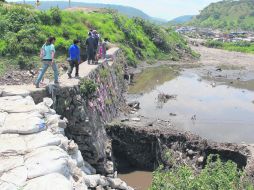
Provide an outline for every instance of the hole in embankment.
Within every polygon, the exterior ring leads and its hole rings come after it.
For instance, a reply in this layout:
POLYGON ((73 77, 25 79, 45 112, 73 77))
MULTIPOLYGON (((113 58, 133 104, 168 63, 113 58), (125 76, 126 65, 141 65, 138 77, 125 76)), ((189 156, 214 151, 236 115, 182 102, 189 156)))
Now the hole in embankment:
MULTIPOLYGON (((240 169, 242 169, 246 167, 247 163, 247 157, 244 155, 238 152, 236 152, 228 150, 222 150, 210 149, 206 149, 205 152, 206 155, 210 155, 215 156, 213 155, 218 155, 223 162, 232 161, 238 165, 236 166, 240 169)), ((206 164, 207 159, 206 157, 204 164, 205 162, 206 164)))
POLYGON ((127 155, 116 153, 118 151, 114 152, 114 156, 116 168, 118 172, 118 177, 123 180, 129 185, 138 190, 148 190, 152 183, 152 170, 148 170, 138 166, 134 165, 129 161, 128 157, 125 156, 127 155))

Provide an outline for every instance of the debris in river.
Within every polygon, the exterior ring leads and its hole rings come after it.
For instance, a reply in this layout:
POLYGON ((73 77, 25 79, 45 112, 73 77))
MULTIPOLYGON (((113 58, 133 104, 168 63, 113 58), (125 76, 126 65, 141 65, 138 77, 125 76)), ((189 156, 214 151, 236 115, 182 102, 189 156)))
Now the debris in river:
POLYGON ((215 70, 221 72, 223 70, 220 68, 218 68, 215 70))
POLYGON ((171 116, 177 116, 177 114, 173 113, 168 114, 171 116))
POLYGON ((132 121, 135 121, 138 122, 142 120, 139 118, 131 118, 132 121))
POLYGON ((216 87, 216 83, 214 82, 211 84, 213 88, 216 87))
POLYGON ((191 118, 191 120, 194 120, 192 121, 196 120, 196 115, 193 115, 191 118))
POLYGON ((163 93, 159 93, 158 96, 158 101, 164 103, 165 103, 170 99, 176 99, 177 95, 171 95, 163 93))
POLYGON ((140 109, 140 102, 136 101, 134 101, 129 103, 128 102, 128 106, 135 109, 140 109))

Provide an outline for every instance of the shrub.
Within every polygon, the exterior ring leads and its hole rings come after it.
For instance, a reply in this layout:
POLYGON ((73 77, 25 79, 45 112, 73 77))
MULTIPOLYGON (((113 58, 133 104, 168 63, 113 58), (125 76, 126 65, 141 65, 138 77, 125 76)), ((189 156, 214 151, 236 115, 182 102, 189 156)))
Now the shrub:
POLYGON ((7 43, 3 40, 0 40, 0 55, 5 55, 7 47, 7 43))
POLYGON ((87 98, 87 99, 91 99, 91 98, 95 97, 95 93, 98 86, 93 80, 87 79, 82 79, 80 82, 80 90, 83 96, 87 98))
POLYGON ((218 156, 214 163, 212 157, 208 157, 207 164, 200 174, 196 174, 189 166, 183 165, 178 167, 174 167, 169 171, 164 171, 162 167, 160 167, 154 172, 153 177, 153 182, 150 190, 230 190, 244 190, 242 189, 250 190, 254 190, 253 185, 247 181, 244 173, 238 169, 236 164, 231 161, 225 162, 224 164, 218 156))
POLYGON ((60 25, 62 21, 61 12, 59 8, 51 8, 50 13, 50 14, 52 18, 52 24, 59 25, 60 25))
POLYGON ((223 42, 215 40, 208 40, 205 44, 205 46, 212 48, 222 48, 223 46, 223 42))

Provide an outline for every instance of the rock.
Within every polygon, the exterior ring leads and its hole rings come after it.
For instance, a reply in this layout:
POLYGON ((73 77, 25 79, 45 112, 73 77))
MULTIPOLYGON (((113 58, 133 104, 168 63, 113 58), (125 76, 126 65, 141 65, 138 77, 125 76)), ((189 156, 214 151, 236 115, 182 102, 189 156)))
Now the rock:
POLYGON ((101 186, 98 186, 94 189, 97 190, 104 190, 103 186, 99 185, 101 186))
POLYGON ((115 189, 127 190, 128 188, 127 184, 120 179, 118 178, 108 178, 109 183, 110 187, 114 188, 115 189))
POLYGON ((120 120, 122 121, 121 122, 129 121, 129 118, 124 118, 120 120))
POLYGON ((128 106, 135 109, 140 109, 140 102, 136 101, 128 103, 128 106))
POLYGON ((141 119, 139 118, 131 118, 131 120, 137 122, 141 121, 141 119))
POLYGON ((173 113, 168 114, 171 116, 177 116, 177 114, 173 113))
POLYGON ((188 150, 187 153, 188 156, 192 156, 196 153, 192 150, 188 150))
POLYGON ((101 175, 97 174, 99 175, 86 175, 84 178, 85 184, 90 188, 94 188, 98 186, 99 184, 99 180, 100 182, 101 175))
POLYGON ((204 157, 202 156, 200 156, 197 161, 198 161, 199 164, 203 164, 204 160, 204 157))
POLYGON ((107 161, 106 164, 106 168, 105 168, 107 173, 109 174, 113 174, 114 172, 114 163, 111 161, 107 161))

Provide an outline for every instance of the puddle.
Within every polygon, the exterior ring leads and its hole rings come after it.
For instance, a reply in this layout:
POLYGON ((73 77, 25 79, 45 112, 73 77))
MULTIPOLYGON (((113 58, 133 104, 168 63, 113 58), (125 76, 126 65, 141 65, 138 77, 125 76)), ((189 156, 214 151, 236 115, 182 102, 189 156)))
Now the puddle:
MULTIPOLYGON (((141 104, 141 109, 138 114, 155 119, 171 120, 175 127, 192 132, 208 139, 221 142, 232 142, 239 143, 243 142, 248 143, 254 143, 254 106, 253 102, 254 98, 254 72, 250 73, 249 71, 241 71, 243 74, 236 70, 230 70, 224 73, 218 71, 221 75, 227 74, 227 78, 216 80, 216 76, 209 79, 205 78, 206 75, 205 70, 208 68, 200 68, 198 69, 185 69, 178 77, 170 79, 156 85, 152 84, 152 88, 141 95, 130 95, 129 99, 139 101, 141 104), (159 93, 163 93, 177 96, 176 100, 170 100, 165 103, 160 103, 157 98, 159 93), (240 75, 242 81, 235 81, 235 76, 240 75), (233 84, 230 84, 230 81, 234 80, 233 84), (212 85, 213 81, 215 81, 216 85, 212 85)), ((211 74, 217 75, 217 71, 211 74)), ((140 90, 144 92, 142 88, 140 90)), ((216 70, 216 68, 211 69, 216 70)))
POLYGON ((144 171, 136 171, 138 170, 125 174, 119 174, 118 177, 124 181, 130 186, 134 188, 136 190, 148 190, 151 185, 152 181, 152 172, 144 171))
POLYGON ((134 188, 136 190, 148 190, 152 183, 152 178, 153 176, 152 171, 147 171, 139 170, 139 169, 132 166, 126 159, 121 156, 119 157, 117 157, 117 165, 118 177, 124 181, 130 186, 134 188))

